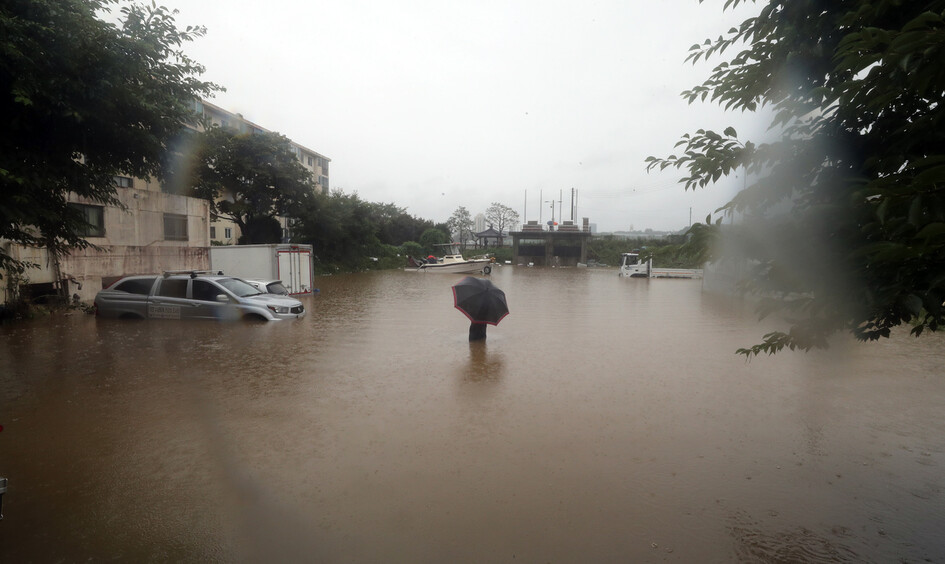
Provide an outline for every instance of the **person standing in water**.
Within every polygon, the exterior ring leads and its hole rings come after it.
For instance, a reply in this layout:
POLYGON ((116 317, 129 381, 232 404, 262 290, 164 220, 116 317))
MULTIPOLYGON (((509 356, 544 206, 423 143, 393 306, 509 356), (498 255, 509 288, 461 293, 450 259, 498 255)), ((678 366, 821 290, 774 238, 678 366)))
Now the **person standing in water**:
POLYGON ((486 338, 486 333, 487 325, 484 323, 471 323, 469 331, 469 341, 472 342, 472 341, 485 340, 486 338))

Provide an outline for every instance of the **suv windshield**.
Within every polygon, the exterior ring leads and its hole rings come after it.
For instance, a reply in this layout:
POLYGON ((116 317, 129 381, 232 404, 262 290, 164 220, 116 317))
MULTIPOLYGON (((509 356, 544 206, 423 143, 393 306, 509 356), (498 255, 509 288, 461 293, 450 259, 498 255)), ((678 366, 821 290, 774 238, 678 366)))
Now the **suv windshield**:
POLYGON ((262 294, 259 290, 242 280, 234 278, 223 278, 215 280, 217 283, 225 288, 239 297, 247 297, 262 294))
POLYGON ((274 282, 267 285, 268 292, 272 294, 283 295, 289 295, 289 292, 284 285, 278 282, 274 282))

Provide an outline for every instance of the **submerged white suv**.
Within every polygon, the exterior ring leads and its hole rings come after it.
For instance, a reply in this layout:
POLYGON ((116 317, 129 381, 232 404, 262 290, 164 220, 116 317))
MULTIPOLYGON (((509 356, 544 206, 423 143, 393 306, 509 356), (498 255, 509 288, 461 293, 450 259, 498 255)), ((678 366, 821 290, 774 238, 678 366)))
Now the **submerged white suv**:
POLYGON ((243 280, 256 288, 260 292, 286 296, 290 294, 289 290, 284 285, 281 280, 266 280, 248 279, 243 279, 243 280))
POLYGON ((306 312, 301 302, 294 298, 261 292, 256 288, 241 279, 217 274, 209 274, 202 271, 187 271, 186 273, 170 272, 160 275, 127 276, 121 279, 98 293, 94 301, 96 315, 102 317, 126 318, 201 319, 234 320, 239 319, 277 320, 303 318, 306 312))

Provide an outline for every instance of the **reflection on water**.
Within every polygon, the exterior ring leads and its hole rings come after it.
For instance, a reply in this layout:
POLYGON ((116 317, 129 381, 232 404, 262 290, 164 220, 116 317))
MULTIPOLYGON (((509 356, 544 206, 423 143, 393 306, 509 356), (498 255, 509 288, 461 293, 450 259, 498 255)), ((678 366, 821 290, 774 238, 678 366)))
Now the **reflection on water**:
POLYGON ((10 479, 0 530, 0 561, 107 559, 127 560, 488 561, 920 561, 945 559, 942 462, 945 452, 944 336, 907 337, 906 333, 870 346, 839 340, 829 353, 788 353, 747 363, 732 351, 754 342, 765 330, 745 304, 701 293, 700 281, 620 279, 613 270, 504 268, 491 276, 508 297, 513 314, 488 331, 487 341, 468 343, 468 320, 453 308, 450 286, 462 276, 388 272, 322 278, 318 295, 305 300, 310 314, 302 321, 260 325, 99 320, 82 314, 0 329, 0 475, 10 479))
POLYGON ((465 380, 472 383, 479 383, 498 382, 502 374, 503 368, 503 360, 500 354, 489 354, 487 343, 483 341, 475 341, 469 343, 469 361, 465 368, 465 380))

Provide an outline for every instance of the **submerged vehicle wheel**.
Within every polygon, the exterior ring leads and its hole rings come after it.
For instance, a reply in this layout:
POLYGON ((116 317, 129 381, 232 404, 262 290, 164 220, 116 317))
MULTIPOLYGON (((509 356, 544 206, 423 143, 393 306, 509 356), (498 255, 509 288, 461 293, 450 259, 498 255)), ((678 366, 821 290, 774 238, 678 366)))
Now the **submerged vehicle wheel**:
POLYGON ((490 274, 491 274, 492 269, 491 265, 487 265, 483 267, 482 272, 482 273, 487 275, 490 274))

